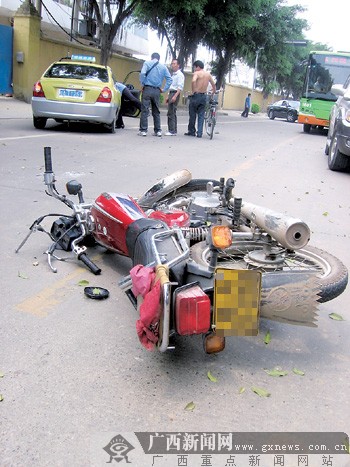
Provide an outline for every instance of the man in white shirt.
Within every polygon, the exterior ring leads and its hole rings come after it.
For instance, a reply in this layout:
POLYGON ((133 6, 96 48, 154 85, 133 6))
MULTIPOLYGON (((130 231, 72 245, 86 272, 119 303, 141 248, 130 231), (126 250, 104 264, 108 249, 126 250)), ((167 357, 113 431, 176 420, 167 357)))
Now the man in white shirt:
POLYGON ((177 107, 180 97, 181 92, 184 87, 184 83, 185 79, 184 75, 180 69, 179 63, 177 59, 173 59, 171 63, 172 72, 172 83, 170 86, 168 95, 166 99, 166 103, 168 104, 168 110, 167 114, 168 120, 168 132, 165 133, 166 136, 175 136, 177 133, 177 107))

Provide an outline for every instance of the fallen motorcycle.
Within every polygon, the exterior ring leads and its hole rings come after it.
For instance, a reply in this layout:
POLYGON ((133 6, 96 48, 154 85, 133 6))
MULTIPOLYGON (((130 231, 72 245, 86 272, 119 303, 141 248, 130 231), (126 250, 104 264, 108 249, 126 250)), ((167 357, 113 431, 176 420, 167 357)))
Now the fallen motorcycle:
POLYGON ((48 214, 35 219, 28 234, 16 250, 17 253, 34 231, 44 231, 50 236, 52 243, 46 252, 49 265, 53 272, 58 272, 52 260, 63 261, 67 258, 57 257, 57 250, 71 251, 96 275, 102 271, 87 255, 87 248, 95 244, 132 259, 133 267, 128 275, 119 280, 119 284, 140 314, 136 326, 138 338, 145 348, 165 351, 174 347, 176 337, 202 334, 204 349, 208 354, 224 350, 226 336, 257 336, 260 318, 298 325, 316 326, 317 308, 319 302, 326 302, 335 298, 345 290, 348 280, 348 271, 341 261, 325 251, 308 245, 311 230, 304 222, 244 201, 234 195, 235 180, 194 180, 188 170, 181 170, 161 180, 136 200, 125 194, 104 192, 91 203, 85 203, 81 184, 74 179, 65 184, 69 195, 78 197, 78 203, 57 191, 52 167, 51 148, 46 147, 44 151, 45 165, 44 180, 47 194, 62 202, 72 210, 72 215, 48 214), (48 217, 55 217, 50 232, 44 229, 41 222, 48 217))

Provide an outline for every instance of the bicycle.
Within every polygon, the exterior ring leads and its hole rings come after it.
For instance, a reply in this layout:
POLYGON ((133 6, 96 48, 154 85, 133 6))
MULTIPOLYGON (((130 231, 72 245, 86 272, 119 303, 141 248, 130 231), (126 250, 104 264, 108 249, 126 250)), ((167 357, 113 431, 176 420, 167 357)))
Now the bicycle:
POLYGON ((213 138, 214 130, 216 124, 217 114, 218 97, 219 91, 216 91, 214 95, 211 93, 207 93, 207 100, 204 118, 205 120, 205 126, 206 132, 210 139, 212 139, 213 138))

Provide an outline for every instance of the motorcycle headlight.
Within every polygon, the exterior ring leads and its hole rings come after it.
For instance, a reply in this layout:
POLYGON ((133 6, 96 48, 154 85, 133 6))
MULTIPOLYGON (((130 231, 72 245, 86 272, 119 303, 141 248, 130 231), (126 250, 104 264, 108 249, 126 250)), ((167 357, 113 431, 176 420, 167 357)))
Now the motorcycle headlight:
POLYGON ((230 228, 227 226, 213 226, 211 230, 211 236, 212 244, 215 248, 222 249, 228 248, 232 243, 232 236, 230 228))

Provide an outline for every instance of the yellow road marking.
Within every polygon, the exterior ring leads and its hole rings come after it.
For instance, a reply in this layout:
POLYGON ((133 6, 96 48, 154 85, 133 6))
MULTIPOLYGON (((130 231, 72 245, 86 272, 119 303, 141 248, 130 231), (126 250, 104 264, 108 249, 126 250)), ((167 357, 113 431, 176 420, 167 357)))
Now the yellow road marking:
MULTIPOLYGON (((44 288, 38 293, 28 298, 16 305, 16 310, 29 313, 38 317, 46 317, 50 311, 58 304, 61 303, 68 294, 75 290, 75 287, 69 283, 83 274, 85 274, 89 271, 85 268, 79 267, 75 271, 61 279, 51 286, 44 288)), ((92 259, 97 260, 101 258, 101 255, 97 255, 92 259)))

